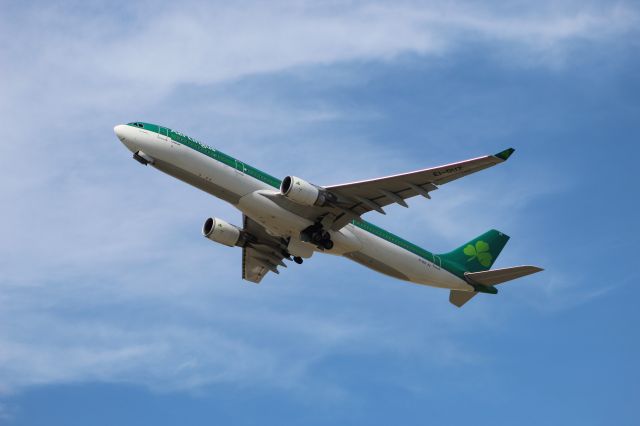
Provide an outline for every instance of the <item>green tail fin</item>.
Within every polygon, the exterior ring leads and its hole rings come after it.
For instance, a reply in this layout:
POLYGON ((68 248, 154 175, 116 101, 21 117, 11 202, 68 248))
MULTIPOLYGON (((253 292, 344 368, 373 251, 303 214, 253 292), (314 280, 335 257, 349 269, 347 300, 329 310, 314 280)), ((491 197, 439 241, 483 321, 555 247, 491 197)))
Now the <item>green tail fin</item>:
POLYGON ((463 270, 467 272, 477 272, 489 270, 504 247, 509 239, 508 236, 496 230, 490 230, 458 248, 448 253, 439 255, 443 260, 456 264, 463 270))

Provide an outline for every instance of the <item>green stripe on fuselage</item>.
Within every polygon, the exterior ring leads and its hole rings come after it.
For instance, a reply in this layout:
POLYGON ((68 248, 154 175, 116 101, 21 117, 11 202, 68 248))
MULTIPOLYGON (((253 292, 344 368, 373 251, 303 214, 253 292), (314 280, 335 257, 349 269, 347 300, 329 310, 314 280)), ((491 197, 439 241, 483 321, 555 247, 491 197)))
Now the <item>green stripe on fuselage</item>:
MULTIPOLYGON (((144 129, 160 134, 160 129, 166 129, 170 138, 174 141, 191 148, 211 158, 242 171, 246 174, 259 180, 275 188, 280 188, 281 180, 259 170, 215 149, 179 132, 149 123, 137 122, 142 125, 144 129)), ((441 259, 432 253, 409 242, 394 234, 365 221, 352 220, 352 224, 357 227, 381 238, 412 253, 413 253, 463 279, 465 270, 460 265, 441 259)), ((128 125, 136 127, 133 122, 128 125)))
MULTIPOLYGON (((160 134, 160 129, 166 129, 169 137, 174 141, 179 143, 231 167, 238 169, 246 174, 259 180, 275 188, 280 188, 281 180, 274 177, 242 162, 224 153, 181 133, 168 128, 163 127, 148 123, 138 122, 145 129, 160 134)), ((134 123, 130 123, 131 127, 138 127, 134 123)))

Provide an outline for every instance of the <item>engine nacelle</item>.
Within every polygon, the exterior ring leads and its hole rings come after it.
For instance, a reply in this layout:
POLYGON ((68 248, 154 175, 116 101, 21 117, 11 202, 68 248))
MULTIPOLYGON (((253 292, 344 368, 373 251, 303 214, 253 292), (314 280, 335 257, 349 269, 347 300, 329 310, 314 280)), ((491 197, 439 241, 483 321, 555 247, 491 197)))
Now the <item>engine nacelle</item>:
POLYGON ((283 195, 292 201, 299 204, 307 206, 320 206, 324 205, 329 197, 329 193, 327 191, 297 177, 293 176, 286 176, 283 180, 281 184, 280 190, 283 195))
POLYGON ((202 233, 208 239, 221 244, 232 247, 238 245, 242 233, 241 229, 221 219, 213 217, 215 218, 208 218, 203 225, 202 233))

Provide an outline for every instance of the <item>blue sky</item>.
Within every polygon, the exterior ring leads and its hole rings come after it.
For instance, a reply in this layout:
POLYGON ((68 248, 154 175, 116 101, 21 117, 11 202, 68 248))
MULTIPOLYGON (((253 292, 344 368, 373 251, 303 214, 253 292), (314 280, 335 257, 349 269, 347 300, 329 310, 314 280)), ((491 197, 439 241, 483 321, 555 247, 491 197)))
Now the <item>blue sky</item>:
POLYGON ((170 3, 29 2, 0 4, 0 119, 4 129, 0 152, 2 213, 0 255, 0 425, 137 424, 391 424, 637 424, 640 399, 636 295, 638 180, 636 175, 640 126, 639 8, 632 2, 447 2, 251 2, 188 2, 170 3), (339 258, 318 256, 254 286, 240 280, 240 251, 212 244, 200 236, 201 223, 212 214, 240 224, 240 213, 218 200, 132 161, 111 130, 115 124, 138 120, 163 123, 277 176, 293 174, 322 185, 407 171, 499 151, 512 145, 518 151, 506 164, 441 187, 430 200, 411 199, 409 209, 390 207, 387 216, 372 214, 367 219, 432 251, 444 252, 493 227, 512 236, 495 267, 532 263, 546 268, 543 273, 503 286, 498 296, 480 295, 462 309, 451 307, 445 291, 396 281, 339 258))

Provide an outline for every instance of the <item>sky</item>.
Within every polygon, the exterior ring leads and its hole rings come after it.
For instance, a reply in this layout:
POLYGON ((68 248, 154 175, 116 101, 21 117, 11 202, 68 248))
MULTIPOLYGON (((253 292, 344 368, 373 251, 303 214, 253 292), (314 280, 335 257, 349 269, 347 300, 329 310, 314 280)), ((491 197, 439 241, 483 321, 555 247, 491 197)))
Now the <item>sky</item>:
POLYGON ((632 1, 444 2, 287 1, 187 2, 7 1, 0 3, 0 200, 0 425, 281 424, 325 425, 520 424, 639 425, 640 344, 635 326, 640 318, 632 290, 638 281, 638 143, 640 132, 640 6, 632 1), (448 303, 447 291, 397 281, 340 258, 318 255, 256 285, 241 281, 240 250, 216 245, 200 236, 201 223, 211 215, 241 225, 240 213, 227 204, 134 161, 113 133, 113 125, 134 121, 158 123, 180 131, 275 176, 296 175, 322 186, 404 172, 516 148, 508 162, 441 187, 430 200, 412 198, 409 209, 390 206, 386 216, 370 212, 364 218, 433 252, 446 252, 494 227, 512 237, 494 267, 534 264, 546 271, 500 287, 499 295, 480 295, 459 310, 448 303))

